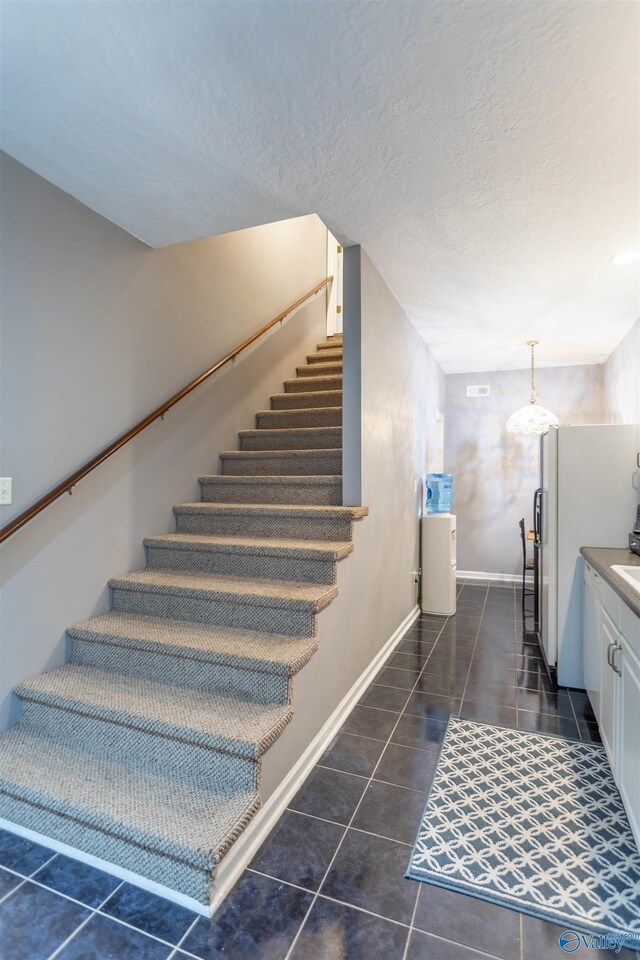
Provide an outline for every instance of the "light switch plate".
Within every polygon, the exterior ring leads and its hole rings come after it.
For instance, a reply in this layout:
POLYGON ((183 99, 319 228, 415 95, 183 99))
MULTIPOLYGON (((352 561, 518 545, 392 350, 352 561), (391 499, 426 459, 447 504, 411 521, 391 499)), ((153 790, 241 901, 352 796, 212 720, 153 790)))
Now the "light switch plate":
POLYGON ((12 478, 5 477, 0 479, 0 505, 7 505, 12 503, 12 478))

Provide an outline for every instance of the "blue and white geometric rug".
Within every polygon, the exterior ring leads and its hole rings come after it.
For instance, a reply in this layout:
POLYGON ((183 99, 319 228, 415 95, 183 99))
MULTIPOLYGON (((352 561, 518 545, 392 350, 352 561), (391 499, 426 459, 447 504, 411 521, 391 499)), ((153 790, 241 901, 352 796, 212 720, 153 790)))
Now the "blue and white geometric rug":
POLYGON ((586 933, 624 935, 629 948, 640 949, 640 858, 603 746, 463 720, 451 717, 406 877, 428 882, 512 908, 586 933))

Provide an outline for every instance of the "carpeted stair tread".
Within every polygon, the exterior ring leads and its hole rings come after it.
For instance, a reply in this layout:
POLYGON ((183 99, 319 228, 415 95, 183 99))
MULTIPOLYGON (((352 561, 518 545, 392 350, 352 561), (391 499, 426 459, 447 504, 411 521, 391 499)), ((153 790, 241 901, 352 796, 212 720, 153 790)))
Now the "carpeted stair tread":
POLYGON ((314 376, 298 377, 294 379, 288 379, 284 381, 285 393, 296 392, 322 392, 333 391, 342 389, 342 374, 330 374, 332 373, 321 376, 314 376))
POLYGON ((15 691, 21 699, 66 710, 160 736, 239 756, 257 759, 280 734, 293 715, 289 705, 267 705, 192 688, 157 682, 69 663, 19 684, 15 691))
MULTIPOLYGON (((257 504, 218 503, 206 501, 198 504, 185 504, 173 507, 177 532, 258 538, 264 541, 271 538, 329 542, 351 542, 353 538, 353 522, 361 516, 347 508, 343 509, 330 506, 314 506, 263 503, 257 504)), ((264 496, 263 490, 257 490, 258 496, 264 496)))
POLYGON ((182 782, 82 749, 81 745, 16 726, 0 737, 0 793, 23 802, 33 809, 35 816, 40 809, 58 813, 70 832, 56 838, 74 844, 73 829, 78 823, 103 834, 106 845, 113 838, 154 853, 180 861, 210 873, 259 807, 259 796, 254 792, 219 794, 198 785, 182 782))
POLYGON ((149 616, 112 610, 76 624, 67 631, 71 638, 97 643, 103 643, 160 653, 166 656, 186 657, 203 662, 239 667, 286 676, 292 676, 308 661, 317 648, 317 640, 310 638, 301 638, 223 626, 149 616))
POLYGON ((212 483, 227 484, 243 483, 250 485, 258 483, 278 485, 279 486, 288 482, 295 485, 306 485, 313 486, 317 484, 331 485, 333 483, 342 482, 342 477, 338 475, 321 475, 317 476, 305 475, 252 475, 226 476, 218 474, 204 475, 197 479, 200 484, 212 483))
POLYGON ((317 426, 342 426, 342 406, 328 407, 295 408, 287 410, 268 410, 258 411, 256 418, 257 429, 293 429, 317 426))
POLYGON ((267 429, 263 428, 243 430, 239 432, 240 446, 243 451, 267 450, 271 451, 296 450, 317 450, 342 447, 342 431, 341 426, 312 426, 310 427, 288 427, 267 429))
MULTIPOLYGON (((264 503, 240 504, 220 502, 193 502, 174 506, 174 513, 217 513, 230 514, 245 517, 248 513, 264 516, 319 517, 330 519, 337 516, 348 516, 355 520, 368 516, 368 508, 359 506, 302 504, 298 505, 264 503)), ((307 478, 295 477, 296 482, 307 478)), ((201 482, 212 478, 202 477, 201 482)), ((278 482, 286 478, 278 477, 278 482)), ((252 482, 257 478, 251 477, 252 482)), ((232 478, 240 480, 246 478, 232 478)), ((320 479, 327 480, 326 476, 320 479)))
POLYGON ((337 594, 337 588, 333 585, 303 583, 252 578, 244 578, 229 575, 161 569, 144 569, 121 575, 110 580, 108 585, 113 589, 143 591, 150 593, 193 596, 205 599, 218 599, 228 602, 251 604, 256 600, 260 605, 288 609, 309 609, 316 612, 324 608, 337 594))
POLYGON ((171 533, 144 538, 144 547, 158 546, 184 550, 195 550, 226 553, 253 554, 270 557, 291 556, 301 559, 317 559, 338 561, 353 551, 353 544, 344 542, 291 540, 272 538, 268 539, 236 536, 226 536, 180 533, 171 533))
POLYGON ((329 350, 338 348, 343 349, 343 339, 342 335, 336 335, 336 336, 317 344, 316 347, 317 351, 324 350, 329 350))
POLYGON ((329 447, 320 449, 222 451, 220 454, 221 472, 226 475, 267 475, 273 477, 293 475, 331 475, 340 474, 342 470, 342 448, 329 447))
POLYGON ((208 475, 199 478, 203 502, 217 502, 224 501, 235 505, 247 503, 267 503, 287 505, 315 504, 328 506, 342 504, 342 477, 338 474, 310 475, 301 474, 293 475, 267 475, 263 474, 249 475, 229 474, 208 475))
POLYGON ((342 348, 335 347, 318 351, 314 353, 308 354, 306 359, 308 364, 313 364, 331 362, 341 362, 343 358, 343 353, 342 348))
POLYGON ((343 370, 342 359, 338 360, 333 360, 321 363, 302 365, 296 367, 296 374, 298 378, 321 377, 336 375, 342 376, 343 370))
POLYGON ((272 410, 307 409, 319 407, 338 406, 342 405, 342 389, 340 384, 338 389, 333 388, 328 390, 315 390, 279 393, 271 396, 272 410))

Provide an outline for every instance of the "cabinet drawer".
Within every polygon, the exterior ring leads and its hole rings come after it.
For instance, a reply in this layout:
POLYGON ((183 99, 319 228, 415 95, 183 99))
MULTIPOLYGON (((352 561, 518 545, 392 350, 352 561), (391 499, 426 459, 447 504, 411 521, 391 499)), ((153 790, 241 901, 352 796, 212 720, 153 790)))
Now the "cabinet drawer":
POLYGON ((640 662, 640 620, 624 602, 620 601, 620 621, 618 625, 626 643, 640 662))
POLYGON ((615 592, 603 579, 597 572, 593 571, 593 580, 594 588, 598 596, 603 607, 613 622, 616 628, 620 629, 621 609, 622 602, 615 592))

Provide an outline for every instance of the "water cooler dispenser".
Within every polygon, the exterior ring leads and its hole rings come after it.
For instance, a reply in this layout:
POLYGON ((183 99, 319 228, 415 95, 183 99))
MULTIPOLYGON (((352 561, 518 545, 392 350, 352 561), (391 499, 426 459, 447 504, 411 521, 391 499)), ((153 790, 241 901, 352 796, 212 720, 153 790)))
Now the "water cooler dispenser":
POLYGON ((456 517, 450 511, 452 503, 452 476, 443 474, 438 474, 427 477, 427 491, 426 514, 421 521, 421 554, 422 558, 421 607, 423 613, 445 616, 453 615, 456 611, 456 517))

